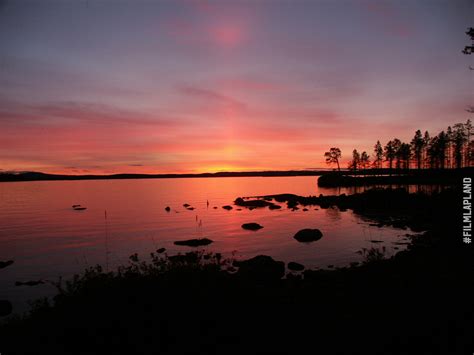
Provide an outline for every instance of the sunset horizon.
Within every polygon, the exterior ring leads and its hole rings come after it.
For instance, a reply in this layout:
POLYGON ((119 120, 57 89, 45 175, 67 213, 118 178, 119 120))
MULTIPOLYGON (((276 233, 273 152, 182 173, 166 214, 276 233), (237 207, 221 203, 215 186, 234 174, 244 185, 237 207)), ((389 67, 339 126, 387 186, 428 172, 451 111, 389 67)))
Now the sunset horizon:
POLYGON ((113 355, 204 355, 281 354, 368 355, 473 354, 474 282, 474 252, 472 241, 472 182, 474 178, 474 0, 0 0, 0 311, 0 355, 113 355))
POLYGON ((469 25, 469 1, 459 1, 455 7, 443 2, 381 2, 366 0, 347 2, 310 2, 296 6, 283 2, 212 2, 191 0, 174 2, 116 2, 112 8, 102 1, 1 2, 0 7, 0 38, 3 44, 0 77, 0 171, 37 171, 62 174, 169 173, 196 173, 226 171, 298 170, 313 166, 325 169, 324 152, 334 146, 341 148, 343 167, 350 161, 353 148, 371 153, 377 140, 383 144, 394 137, 409 142, 416 130, 439 132, 449 125, 467 121, 471 82, 466 74, 469 58, 460 52, 466 40, 461 35, 469 25))

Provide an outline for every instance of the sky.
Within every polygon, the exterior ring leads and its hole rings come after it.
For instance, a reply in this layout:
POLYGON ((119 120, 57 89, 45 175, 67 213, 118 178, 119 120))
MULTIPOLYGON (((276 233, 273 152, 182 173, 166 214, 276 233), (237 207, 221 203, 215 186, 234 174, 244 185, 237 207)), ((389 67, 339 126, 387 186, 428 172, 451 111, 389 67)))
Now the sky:
POLYGON ((474 0, 400 0, 396 1, 348 0, 234 0, 208 1, 82 0, 0 1, 0 171, 36 171, 69 174, 154 173, 195 173, 225 171, 286 170, 327 167, 323 155, 331 146, 342 149, 342 166, 349 159, 354 148, 371 153, 378 138, 383 143, 395 137, 408 142, 417 129, 437 132, 458 122, 464 122, 471 116, 465 109, 473 103, 473 74, 468 70, 474 59, 460 52, 470 42, 464 31, 474 24, 474 0))

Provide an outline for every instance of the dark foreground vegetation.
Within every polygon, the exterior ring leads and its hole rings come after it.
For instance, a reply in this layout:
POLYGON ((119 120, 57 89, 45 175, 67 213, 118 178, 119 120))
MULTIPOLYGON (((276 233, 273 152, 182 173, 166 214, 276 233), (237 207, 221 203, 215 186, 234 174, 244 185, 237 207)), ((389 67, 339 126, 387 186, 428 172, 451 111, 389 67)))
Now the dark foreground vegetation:
MULTIPOLYGON (((247 261, 228 260, 218 254, 199 251, 170 256, 161 248, 144 261, 137 255, 131 255, 130 264, 112 272, 106 272, 99 266, 87 270, 70 281, 56 283, 59 292, 52 302, 38 301, 29 316, 12 318, 0 330, 1 354, 43 353, 80 354, 213 354, 279 353, 284 354, 471 354, 473 350, 474 288, 473 282, 474 261, 471 247, 462 243, 461 224, 461 196, 458 190, 446 190, 432 196, 409 194, 403 190, 373 190, 362 194, 335 197, 304 197, 293 195, 274 195, 251 200, 242 198, 235 201, 287 202, 288 206, 318 205, 322 208, 349 208, 361 216, 379 224, 425 230, 423 234, 411 237, 412 242, 408 249, 389 259, 384 257, 384 248, 363 250, 364 261, 358 265, 332 270, 304 270, 304 266, 296 263, 286 265, 267 256, 260 256, 247 261)), ((250 202, 246 207, 255 208, 250 202)))

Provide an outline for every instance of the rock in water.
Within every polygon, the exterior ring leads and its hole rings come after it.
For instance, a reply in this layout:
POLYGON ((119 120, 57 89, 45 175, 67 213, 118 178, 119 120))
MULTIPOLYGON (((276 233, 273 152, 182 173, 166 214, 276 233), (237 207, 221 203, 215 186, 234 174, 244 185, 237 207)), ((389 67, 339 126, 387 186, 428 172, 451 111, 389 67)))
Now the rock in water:
POLYGON ((174 243, 175 245, 184 246, 188 246, 195 247, 208 245, 212 243, 213 241, 207 238, 203 238, 201 239, 192 239, 180 241, 175 241, 174 243))
POLYGON ((316 241, 322 238, 322 232, 318 229, 304 229, 299 231, 294 235, 294 239, 295 239, 299 242, 311 242, 316 241))
POLYGON ((228 205, 224 206, 222 208, 227 210, 231 210, 234 208, 232 206, 228 205))
POLYGON ((164 209, 168 212, 170 212, 171 208, 168 206, 164 209))
POLYGON ((259 255, 254 258, 242 261, 235 261, 233 266, 240 267, 236 275, 250 279, 262 282, 279 280, 284 276, 285 272, 285 266, 284 262, 280 261, 276 261, 269 256, 259 255))
POLYGON ((243 200, 245 199, 238 197, 234 202, 234 204, 239 206, 246 207, 262 208, 265 207, 276 206, 274 203, 263 200, 243 200))
POLYGON ((301 271, 305 269, 305 266, 299 263, 295 262, 289 262, 288 265, 287 264, 289 270, 296 271, 301 271))
POLYGON ((251 222, 253 223, 246 223, 241 226, 243 229, 252 230, 258 230, 264 227, 260 225, 261 224, 251 222))

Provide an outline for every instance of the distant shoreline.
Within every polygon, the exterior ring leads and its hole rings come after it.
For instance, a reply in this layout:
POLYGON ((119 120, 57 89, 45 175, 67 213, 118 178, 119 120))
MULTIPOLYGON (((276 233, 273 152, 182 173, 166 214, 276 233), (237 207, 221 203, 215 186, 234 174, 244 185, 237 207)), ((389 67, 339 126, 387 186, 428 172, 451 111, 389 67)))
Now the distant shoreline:
POLYGON ((78 180, 106 180, 129 179, 159 179, 182 178, 201 178, 224 177, 277 177, 300 176, 319 176, 329 172, 328 171, 318 170, 303 170, 299 171, 266 171, 244 172, 224 172, 210 173, 188 174, 123 174, 101 175, 73 175, 51 174, 36 172, 14 173, 0 173, 0 182, 38 181, 78 180))
POLYGON ((272 171, 228 172, 189 174, 127 174, 97 175, 73 175, 51 174, 36 172, 8 173, 0 173, 0 182, 43 181, 92 180, 144 179, 201 178, 228 177, 281 177, 304 176, 320 176, 327 175, 319 183, 320 186, 352 186, 382 184, 450 184, 455 183, 463 177, 472 175, 474 172, 474 168, 466 168, 457 169, 411 169, 407 170, 401 169, 370 169, 353 172, 346 170, 338 172, 331 170, 306 170, 272 171))

